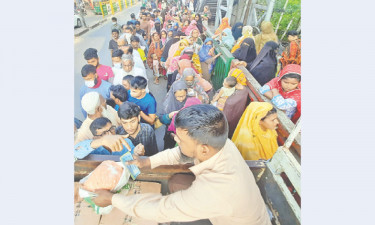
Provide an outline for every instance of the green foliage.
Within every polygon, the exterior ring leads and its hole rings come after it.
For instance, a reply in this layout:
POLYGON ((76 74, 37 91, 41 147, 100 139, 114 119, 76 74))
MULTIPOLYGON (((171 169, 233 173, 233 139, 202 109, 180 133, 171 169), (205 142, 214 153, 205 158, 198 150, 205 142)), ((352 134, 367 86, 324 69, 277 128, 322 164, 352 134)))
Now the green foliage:
MULTIPOLYGON (((293 21, 291 25, 288 30, 297 30, 298 27, 301 19, 301 0, 289 0, 281 21, 278 30, 277 35, 279 39, 281 38, 287 27, 290 21, 293 19, 293 21)), ((272 16, 271 21, 275 29, 278 23, 280 17, 283 11, 284 3, 285 5, 286 0, 276 0, 272 16)), ((287 36, 284 36, 283 41, 287 40, 287 36)))

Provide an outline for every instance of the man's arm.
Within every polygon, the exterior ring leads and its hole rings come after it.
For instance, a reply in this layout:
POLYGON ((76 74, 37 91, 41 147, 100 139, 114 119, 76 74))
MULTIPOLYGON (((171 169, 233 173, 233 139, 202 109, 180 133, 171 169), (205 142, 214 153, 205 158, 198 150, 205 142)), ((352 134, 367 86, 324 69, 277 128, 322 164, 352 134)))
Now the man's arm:
POLYGON ((142 110, 140 113, 141 118, 147 122, 148 124, 153 125, 155 121, 156 115, 157 114, 152 114, 146 115, 142 110))
MULTIPOLYGON (((224 194, 214 189, 213 185, 208 185, 201 179, 197 178, 189 188, 163 197, 161 194, 141 194, 126 196, 119 194, 113 194, 108 191, 95 191, 99 195, 93 201, 99 206, 105 206, 110 204, 131 216, 161 222, 177 221, 182 222, 193 221, 201 219, 232 215, 233 211, 230 203, 229 205, 222 196, 224 194)), ((213 178, 204 178, 208 180, 213 178)))

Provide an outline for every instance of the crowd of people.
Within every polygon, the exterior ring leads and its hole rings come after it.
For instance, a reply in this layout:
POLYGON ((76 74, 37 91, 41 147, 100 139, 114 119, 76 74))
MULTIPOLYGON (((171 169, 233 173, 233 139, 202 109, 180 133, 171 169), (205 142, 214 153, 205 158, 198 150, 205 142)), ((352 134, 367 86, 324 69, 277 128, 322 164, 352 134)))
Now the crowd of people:
POLYGON ((206 31, 211 15, 209 7, 205 5, 201 11, 194 0, 153 0, 144 2, 138 15, 132 13, 129 21, 120 25, 113 16, 108 47, 112 57, 112 65, 102 65, 96 48, 88 48, 82 54, 88 64, 82 66, 81 73, 84 83, 80 90, 81 110, 85 118, 83 122, 75 118, 74 158, 82 159, 90 154, 121 155, 130 150, 135 160, 130 163, 142 168, 147 167, 154 168, 160 165, 173 165, 179 163, 194 162, 195 166, 189 167, 193 174, 176 174, 168 182, 170 196, 150 195, 123 196, 103 190, 96 191, 95 205, 102 206, 113 205, 130 215, 160 222, 175 221, 191 221, 209 218, 213 224, 242 224, 271 225, 265 205, 253 176, 244 160, 270 160, 278 147, 277 136, 278 118, 277 109, 281 110, 295 123, 301 115, 301 43, 296 31, 288 31, 289 44, 280 57, 276 56, 280 44, 270 22, 261 22, 261 33, 254 36, 252 27, 237 21, 231 28, 228 18, 224 18, 212 37, 208 36, 206 31), (215 74, 215 63, 222 54, 214 46, 217 42, 223 44, 233 55, 229 71, 219 90, 214 90, 211 79, 215 74), (251 102, 251 95, 244 69, 249 71, 261 86, 258 91, 271 102, 251 102), (149 82, 153 82, 156 88, 161 88, 160 79, 167 80, 167 93, 162 102, 162 109, 158 112, 156 99, 148 87, 149 82), (158 149, 155 130, 165 124, 164 149, 158 149), (153 81, 149 80, 146 71, 152 71, 153 81), (150 156, 143 159, 137 156, 150 156))
MULTIPOLYGON (((90 154, 118 154, 111 151, 110 140, 117 142, 125 135, 133 148, 138 150, 134 153, 150 156, 169 148, 176 146, 175 135, 175 117, 179 111, 190 106, 200 104, 212 104, 225 114, 229 127, 228 137, 233 141, 240 151, 245 160, 269 160, 278 148, 276 130, 278 122, 276 108, 282 110, 295 123, 301 115, 301 43, 297 32, 293 30, 288 32, 288 39, 290 43, 278 58, 277 53, 280 44, 270 21, 261 22, 260 33, 254 36, 252 27, 237 21, 231 28, 228 18, 224 18, 212 37, 208 37, 206 30, 211 16, 210 8, 205 5, 199 13, 195 1, 161 1, 145 1, 138 15, 132 13, 129 21, 120 25, 116 17, 112 17, 111 36, 108 47, 112 57, 112 65, 102 65, 96 48, 88 48, 82 55, 87 62, 80 71, 85 83, 80 91, 81 110, 85 118, 82 123, 75 118, 75 157, 80 159, 90 154), (214 90, 211 79, 214 74, 215 63, 221 54, 214 46, 215 42, 222 43, 232 53, 233 57, 229 72, 220 90, 214 90), (272 102, 250 102, 250 90, 247 86, 247 78, 239 66, 244 66, 262 87, 258 91, 272 102), (158 87, 161 78, 167 80, 167 93, 162 103, 162 110, 158 112, 155 98, 148 88, 148 83, 152 82, 158 87), (164 140, 164 149, 158 149, 154 130, 166 125, 164 140), (147 74, 148 69, 153 72, 153 81, 149 81, 147 74), (99 150, 92 147, 97 142, 104 144, 99 150)), ((117 148, 120 152, 126 150, 126 144, 117 148)))

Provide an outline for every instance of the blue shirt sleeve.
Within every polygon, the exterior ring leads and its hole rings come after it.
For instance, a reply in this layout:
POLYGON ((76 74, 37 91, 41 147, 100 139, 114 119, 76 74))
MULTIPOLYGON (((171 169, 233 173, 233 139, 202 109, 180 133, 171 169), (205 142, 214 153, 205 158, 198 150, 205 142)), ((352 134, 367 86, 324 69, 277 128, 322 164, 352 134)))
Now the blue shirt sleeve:
POLYGON ((91 153, 91 152, 95 150, 91 146, 92 140, 85 140, 78 143, 74 146, 74 157, 80 159, 84 158, 85 157, 91 153))
POLYGON ((295 100, 291 99, 285 99, 280 95, 276 95, 278 96, 274 96, 271 101, 278 109, 285 110, 290 110, 298 106, 295 100))
POLYGON ((170 124, 172 120, 169 118, 169 114, 163 114, 163 115, 159 117, 160 122, 166 125, 169 125, 170 124))
POLYGON ((154 98, 150 95, 149 96, 149 103, 147 107, 148 108, 147 110, 148 114, 156 114, 156 102, 154 98))
POLYGON ((267 85, 263 85, 265 86, 262 86, 259 90, 262 95, 263 95, 267 92, 270 91, 270 87, 267 85))

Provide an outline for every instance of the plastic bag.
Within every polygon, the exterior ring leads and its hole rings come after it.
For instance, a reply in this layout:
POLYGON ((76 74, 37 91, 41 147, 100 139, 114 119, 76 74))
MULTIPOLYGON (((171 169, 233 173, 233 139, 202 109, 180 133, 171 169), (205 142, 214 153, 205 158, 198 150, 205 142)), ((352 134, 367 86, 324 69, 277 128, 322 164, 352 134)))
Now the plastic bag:
MULTIPOLYGON (((93 200, 92 202, 92 197, 96 197, 96 194, 94 193, 81 188, 82 184, 86 181, 91 174, 90 172, 90 174, 83 178, 79 181, 80 186, 79 189, 79 194, 81 198, 82 198, 90 204, 94 210, 96 214, 106 214, 110 213, 113 207, 112 205, 105 207, 100 207, 94 204, 93 200)), ((121 190, 121 188, 127 184, 129 180, 130 174, 129 170, 120 162, 115 162, 123 168, 123 171, 120 179, 118 183, 115 188, 110 191, 115 192, 121 190)))

